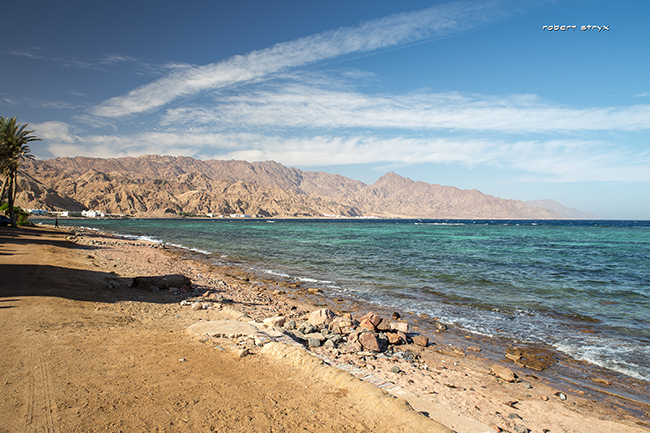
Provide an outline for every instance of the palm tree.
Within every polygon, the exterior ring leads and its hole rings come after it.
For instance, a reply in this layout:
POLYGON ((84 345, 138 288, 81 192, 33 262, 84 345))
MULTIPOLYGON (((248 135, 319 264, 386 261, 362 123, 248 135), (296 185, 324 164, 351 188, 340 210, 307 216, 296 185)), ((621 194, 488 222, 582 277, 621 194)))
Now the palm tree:
POLYGON ((18 169, 21 164, 28 159, 34 159, 34 155, 30 153, 31 151, 27 143, 40 140, 37 136, 30 135, 35 131, 26 129, 28 124, 21 125, 16 122, 15 116, 10 119, 4 117, 0 117, 0 173, 4 178, 4 183, 2 193, 0 200, 4 198, 5 189, 8 191, 7 198, 12 227, 16 225, 16 219, 14 209, 15 197, 16 199, 17 175, 18 169))

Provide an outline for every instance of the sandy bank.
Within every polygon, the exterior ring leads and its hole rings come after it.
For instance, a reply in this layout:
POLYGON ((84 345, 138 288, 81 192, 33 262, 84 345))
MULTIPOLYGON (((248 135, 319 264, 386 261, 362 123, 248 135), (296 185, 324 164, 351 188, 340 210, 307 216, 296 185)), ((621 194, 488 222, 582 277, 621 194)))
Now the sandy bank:
POLYGON ((510 384, 490 374, 490 365, 477 354, 469 356, 411 346, 402 346, 418 356, 416 361, 390 359, 372 354, 337 354, 325 349, 313 350, 324 359, 329 359, 334 368, 308 356, 296 362, 295 348, 273 342, 262 347, 240 339, 194 338, 185 330, 196 321, 233 320, 261 320, 281 314, 298 320, 314 308, 280 289, 255 283, 237 269, 219 268, 185 258, 176 252, 153 247, 149 243, 85 234, 70 239, 70 234, 46 229, 0 229, 0 342, 6 355, 0 358, 0 431, 44 430, 59 431, 377 431, 445 431, 430 418, 459 431, 519 431, 624 432, 647 431, 648 417, 632 417, 610 405, 590 401, 573 393, 563 400, 533 374, 520 373, 520 381, 510 384), (180 273, 192 278, 194 291, 186 296, 129 287, 132 277, 180 273), (208 310, 179 305, 182 299, 200 296, 208 290, 219 295, 218 301, 209 303, 208 310), (400 400, 392 398, 366 381, 361 385, 336 366, 354 366, 356 375, 392 385, 383 388, 400 400), (252 355, 241 357, 234 347, 247 349, 252 355))

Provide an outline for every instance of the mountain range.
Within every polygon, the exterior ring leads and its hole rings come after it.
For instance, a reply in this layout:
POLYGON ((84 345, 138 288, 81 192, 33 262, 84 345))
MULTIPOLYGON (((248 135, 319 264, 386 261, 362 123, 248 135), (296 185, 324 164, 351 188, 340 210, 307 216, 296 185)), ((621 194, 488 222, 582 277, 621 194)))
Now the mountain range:
POLYGON ((322 216, 416 218, 446 218, 481 219, 485 218, 526 219, 589 218, 593 216, 549 200, 531 202, 503 199, 484 194, 475 189, 468 190, 411 180, 391 172, 383 176, 371 185, 339 175, 322 172, 299 170, 271 161, 249 163, 245 161, 203 160, 186 157, 144 155, 144 156, 107 159, 81 157, 26 161, 21 167, 17 205, 28 208, 78 212, 88 210, 138 217, 170 217, 182 214, 202 215, 209 214, 225 215, 238 214, 259 215, 265 217, 318 217, 322 216))

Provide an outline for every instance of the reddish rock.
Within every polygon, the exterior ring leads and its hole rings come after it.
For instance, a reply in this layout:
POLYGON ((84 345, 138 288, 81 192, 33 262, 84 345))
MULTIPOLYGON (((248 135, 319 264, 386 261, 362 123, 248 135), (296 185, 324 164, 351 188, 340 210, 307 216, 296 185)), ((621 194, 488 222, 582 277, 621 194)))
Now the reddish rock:
POLYGON ((177 293, 179 289, 175 287, 169 287, 168 292, 172 294, 177 293))
POLYGON ((329 328, 333 333, 342 334, 348 334, 352 332, 352 328, 354 324, 353 319, 344 317, 337 317, 330 323, 329 328))
POLYGON ((358 320, 361 322, 365 319, 366 319, 376 328, 382 320, 381 317, 371 312, 370 312, 365 315, 358 320))
POLYGON ((206 297, 210 297, 208 296, 212 293, 209 291, 207 291, 201 296, 206 297))
POLYGON ((380 331, 384 332, 389 331, 392 329, 389 321, 382 319, 378 325, 376 326, 378 331, 380 331))
POLYGON ((376 329, 375 325, 367 318, 362 318, 360 321, 360 322, 359 326, 367 329, 371 331, 375 331, 376 329))
POLYGON ((184 294, 188 294, 190 291, 190 287, 186 286, 188 285, 183 285, 179 290, 180 292, 184 294))
POLYGON ((398 333, 396 333, 390 332, 386 334, 388 339, 389 343, 394 345, 398 345, 406 343, 406 340, 401 337, 398 333))
POLYGON ((428 341, 428 337, 427 337, 423 335, 417 335, 413 337, 412 336, 412 340, 415 345, 423 347, 427 347, 429 342, 428 341))
POLYGON ((364 349, 376 352, 381 352, 382 346, 379 339, 377 335, 371 332, 365 332, 359 335, 359 342, 364 349))
POLYGON ((334 312, 328 309, 321 309, 313 311, 309 316, 308 322, 315 326, 326 325, 332 322, 332 320, 337 316, 334 312))

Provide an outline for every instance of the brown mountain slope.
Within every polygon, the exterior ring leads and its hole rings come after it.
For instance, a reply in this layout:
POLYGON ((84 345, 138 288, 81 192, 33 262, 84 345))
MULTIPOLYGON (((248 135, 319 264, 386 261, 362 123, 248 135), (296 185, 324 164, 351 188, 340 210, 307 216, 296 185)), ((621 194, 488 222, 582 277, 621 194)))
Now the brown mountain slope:
POLYGON ((187 157, 146 155, 135 158, 100 159, 84 157, 29 161, 22 167, 18 204, 24 207, 79 211, 86 209, 145 217, 167 217, 182 212, 197 214, 254 214, 276 217, 308 217, 326 215, 435 218, 558 218, 552 211, 528 205, 520 201, 506 200, 483 194, 476 190, 463 190, 453 187, 416 182, 390 172, 371 185, 337 175, 321 172, 305 172, 270 161, 249 163, 244 161, 199 160, 187 157))

